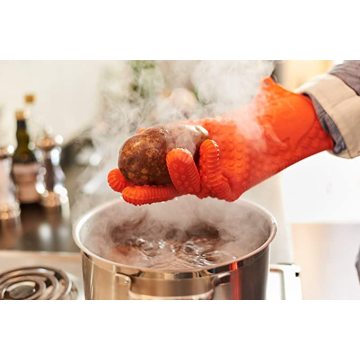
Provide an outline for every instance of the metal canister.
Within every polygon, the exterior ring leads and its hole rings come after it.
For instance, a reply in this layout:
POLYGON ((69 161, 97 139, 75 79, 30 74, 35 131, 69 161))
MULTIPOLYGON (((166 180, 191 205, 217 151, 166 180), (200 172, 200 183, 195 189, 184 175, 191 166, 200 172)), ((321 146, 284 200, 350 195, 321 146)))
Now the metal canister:
POLYGON ((11 174, 12 158, 13 148, 10 146, 2 146, 0 149, 0 222, 11 221, 19 217, 20 213, 20 208, 17 200, 15 194, 15 186, 12 179, 11 174))
POLYGON ((44 131, 42 135, 35 144, 40 153, 41 168, 38 177, 37 190, 40 194, 41 198, 41 204, 47 208, 58 208, 68 203, 67 191, 64 185, 65 176, 60 166, 62 137, 58 135, 54 136, 48 132, 44 131))

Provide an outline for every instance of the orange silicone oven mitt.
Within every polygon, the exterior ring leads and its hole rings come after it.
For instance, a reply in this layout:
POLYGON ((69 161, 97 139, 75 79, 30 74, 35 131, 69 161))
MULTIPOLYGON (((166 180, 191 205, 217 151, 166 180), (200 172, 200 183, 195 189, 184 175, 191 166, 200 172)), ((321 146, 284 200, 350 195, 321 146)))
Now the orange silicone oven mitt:
POLYGON ((183 194, 193 194, 201 198, 209 196, 230 201, 236 200, 245 191, 289 166, 307 157, 324 150, 330 150, 333 146, 333 141, 320 125, 311 101, 308 97, 288 91, 277 84, 270 78, 266 78, 262 82, 257 94, 249 104, 236 112, 221 117, 188 122, 202 126, 208 131, 209 137, 200 145, 200 158, 197 166, 194 161, 192 155, 186 150, 179 148, 171 150, 167 155, 166 161, 172 184, 167 186, 135 186, 127 182, 118 169, 111 170, 108 175, 108 182, 112 189, 122 193, 124 199, 131 204, 139 205, 168 200, 183 194))

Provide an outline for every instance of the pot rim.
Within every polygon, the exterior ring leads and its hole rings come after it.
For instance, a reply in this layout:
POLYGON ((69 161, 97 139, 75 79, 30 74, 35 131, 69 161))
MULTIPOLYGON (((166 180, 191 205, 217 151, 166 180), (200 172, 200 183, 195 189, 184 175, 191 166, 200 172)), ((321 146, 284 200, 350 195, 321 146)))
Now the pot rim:
MULTIPOLYGON (((137 272, 159 274, 178 274, 187 277, 186 274, 191 274, 198 273, 198 274, 211 271, 218 272, 219 268, 222 272, 230 269, 231 264, 239 264, 251 258, 260 253, 270 245, 276 235, 277 229, 277 223, 273 215, 266 209, 260 205, 248 200, 240 199, 236 200, 236 202, 241 202, 259 210, 269 218, 271 228, 270 233, 266 241, 259 247, 253 251, 243 256, 230 261, 223 262, 215 265, 181 271, 177 270, 168 270, 135 266, 119 263, 102 257, 94 253, 83 244, 80 239, 80 232, 83 226, 87 221, 90 218, 99 212, 119 202, 119 199, 115 199, 106 202, 94 208, 87 212, 74 224, 72 232, 75 243, 83 253, 92 257, 100 266, 108 268, 120 268, 123 270, 128 270, 131 272, 137 272)), ((120 196, 120 201, 124 201, 121 195, 120 196)))

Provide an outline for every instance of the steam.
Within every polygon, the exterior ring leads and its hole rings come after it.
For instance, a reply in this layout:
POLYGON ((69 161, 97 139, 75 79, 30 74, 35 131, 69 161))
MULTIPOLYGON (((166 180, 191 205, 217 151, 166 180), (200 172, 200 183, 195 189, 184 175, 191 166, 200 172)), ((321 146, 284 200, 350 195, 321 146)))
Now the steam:
POLYGON ((137 208, 126 203, 115 202, 100 214, 96 214, 83 229, 81 235, 84 240, 84 245, 91 251, 100 256, 119 263, 140 268, 153 268, 171 271, 185 271, 191 269, 200 269, 226 263, 242 257, 256 250, 267 240, 271 232, 271 222, 256 209, 246 204, 231 204, 212 199, 205 199, 201 201, 192 196, 179 198, 169 202, 153 204, 137 208), (239 232, 239 223, 242 228, 239 232))
MULTIPOLYGON (((262 79, 272 73, 275 65, 273 61, 139 61, 132 62, 122 61, 106 70, 100 85, 101 105, 99 109, 98 120, 92 132, 92 140, 102 160, 96 169, 88 168, 79 179, 79 197, 73 208, 73 216, 75 220, 86 212, 98 205, 117 196, 106 184, 107 171, 117 166, 118 153, 124 141, 138 129, 161 124, 166 124, 180 120, 205 118, 233 112, 249 102, 255 94, 262 79)), ((168 224, 176 222, 176 226, 182 229, 189 228, 194 220, 206 219, 207 224, 215 226, 223 239, 230 239, 240 232, 249 235, 245 237, 249 242, 254 234, 254 224, 250 224, 238 214, 234 217, 227 210, 233 205, 221 201, 213 200, 198 200, 191 196, 186 196, 172 201, 166 206, 155 204, 139 208, 126 204, 126 220, 134 220, 146 213, 146 221, 140 225, 150 231, 154 222, 168 224)), ((253 122, 251 116, 243 116, 237 121, 241 132, 261 145, 262 130, 257 123, 253 122)), ((124 221, 124 214, 112 214, 98 227, 109 229, 124 221)), ((258 243, 258 237, 250 243, 242 242, 243 250, 247 251, 258 243)), ((93 244, 104 244, 104 233, 101 233, 93 244)))
POLYGON ((261 79, 267 76, 271 75, 275 64, 271 61, 203 61, 198 64, 191 75, 192 81, 199 94, 200 99, 205 105, 205 111, 215 116, 227 112, 237 109, 248 103, 255 94, 261 79))

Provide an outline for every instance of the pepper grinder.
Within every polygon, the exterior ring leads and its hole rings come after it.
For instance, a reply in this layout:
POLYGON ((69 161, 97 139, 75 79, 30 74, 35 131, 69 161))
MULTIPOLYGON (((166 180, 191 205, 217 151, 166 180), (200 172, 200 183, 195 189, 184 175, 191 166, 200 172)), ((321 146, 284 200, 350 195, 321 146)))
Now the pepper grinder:
POLYGON ((20 207, 15 195, 15 186, 12 179, 11 174, 12 158, 13 148, 10 146, 1 146, 0 149, 0 223, 16 220, 20 214, 20 207))
POLYGON ((41 164, 41 168, 39 174, 37 186, 37 190, 41 197, 41 204, 46 208, 60 208, 64 205, 68 205, 68 198, 67 191, 64 185, 65 176, 60 166, 62 138, 60 135, 52 136, 49 132, 45 131, 35 144, 38 150, 41 164))

